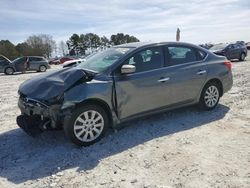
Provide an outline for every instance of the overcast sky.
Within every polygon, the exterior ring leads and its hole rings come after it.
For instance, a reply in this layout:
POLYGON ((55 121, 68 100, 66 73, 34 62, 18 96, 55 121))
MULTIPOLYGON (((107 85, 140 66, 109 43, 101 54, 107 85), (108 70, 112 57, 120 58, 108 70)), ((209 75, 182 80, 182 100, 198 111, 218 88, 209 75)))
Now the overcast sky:
POLYGON ((14 43, 22 42, 29 36, 33 34, 50 34, 58 41, 62 40, 66 41, 73 33, 81 34, 93 32, 99 35, 104 35, 109 36, 116 33, 121 32, 133 35, 143 41, 174 41, 177 27, 181 29, 181 41, 197 43, 234 41, 241 40, 250 41, 250 0, 178 0, 82 0, 0 0, 0 40, 4 39, 8 39, 14 43))

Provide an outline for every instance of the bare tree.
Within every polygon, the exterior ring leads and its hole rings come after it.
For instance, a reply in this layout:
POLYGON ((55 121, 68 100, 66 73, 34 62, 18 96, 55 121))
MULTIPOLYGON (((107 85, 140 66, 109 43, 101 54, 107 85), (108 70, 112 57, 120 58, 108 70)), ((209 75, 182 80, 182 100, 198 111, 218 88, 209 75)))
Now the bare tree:
POLYGON ((58 49, 60 54, 64 56, 68 54, 69 53, 67 44, 63 41, 60 41, 58 44, 58 49))
POLYGON ((56 47, 56 43, 53 39, 52 36, 44 34, 39 34, 41 35, 34 35, 27 38, 26 42, 31 48, 32 49, 31 54, 32 55, 46 56, 47 58, 51 57, 51 55, 53 51, 56 47))

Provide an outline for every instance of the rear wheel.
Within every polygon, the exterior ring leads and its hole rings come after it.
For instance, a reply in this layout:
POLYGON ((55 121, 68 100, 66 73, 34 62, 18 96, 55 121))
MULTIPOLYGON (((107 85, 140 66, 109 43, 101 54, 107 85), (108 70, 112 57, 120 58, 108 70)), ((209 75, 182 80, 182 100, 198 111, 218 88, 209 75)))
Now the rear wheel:
POLYGON ((201 94, 199 104, 200 108, 206 110, 210 110, 214 109, 217 105, 219 101, 220 97, 220 92, 219 85, 215 82, 211 82, 207 84, 206 84, 201 94))
POLYGON ((10 67, 7 67, 4 72, 5 72, 6 75, 10 75, 14 74, 14 69, 10 67))
POLYGON ((42 65, 39 67, 39 72, 45 72, 47 70, 46 66, 42 65))
POLYGON ((245 53, 241 53, 240 58, 239 60, 242 61, 244 61, 246 56, 245 53))
POLYGON ((93 144, 100 140, 104 135, 107 130, 108 126, 108 118, 106 112, 100 106, 96 105, 85 105, 87 106, 82 106, 76 109, 72 114, 72 115, 69 120, 65 123, 64 128, 65 135, 75 144, 81 146, 88 146, 93 144))

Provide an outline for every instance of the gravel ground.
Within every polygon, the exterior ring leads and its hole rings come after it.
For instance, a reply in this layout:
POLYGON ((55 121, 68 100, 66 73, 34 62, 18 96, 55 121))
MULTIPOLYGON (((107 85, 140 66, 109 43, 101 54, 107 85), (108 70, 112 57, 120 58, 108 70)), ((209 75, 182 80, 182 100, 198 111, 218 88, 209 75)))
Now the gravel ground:
POLYGON ((62 131, 56 131, 46 132, 34 139, 28 136, 16 126, 15 118, 20 113, 17 107, 17 89, 22 82, 41 73, 29 73, 10 76, 0 75, 0 168, 0 187, 75 187, 128 187, 167 188, 174 187, 179 188, 188 187, 192 188, 217 187, 250 187, 250 67, 250 60, 243 62, 233 62, 234 85, 231 91, 224 95, 219 105, 215 110, 208 112, 201 112, 193 107, 186 108, 156 115, 128 123, 128 126, 115 133, 111 132, 97 144, 86 148, 78 148, 66 140, 62 131))

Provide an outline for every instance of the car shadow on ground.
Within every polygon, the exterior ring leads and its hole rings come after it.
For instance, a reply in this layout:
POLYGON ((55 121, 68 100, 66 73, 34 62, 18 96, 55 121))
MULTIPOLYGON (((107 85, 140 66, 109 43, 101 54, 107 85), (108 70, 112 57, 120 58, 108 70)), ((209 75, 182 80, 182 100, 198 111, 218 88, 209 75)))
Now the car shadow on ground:
POLYGON ((209 123, 222 119, 229 110, 229 107, 222 105, 218 105, 218 107, 212 111, 199 111, 193 107, 189 107, 177 110, 167 112, 147 117, 146 118, 129 122, 127 127, 120 130, 115 133, 111 132, 99 142, 89 147, 79 148, 75 146, 66 140, 62 131, 56 131, 46 132, 36 138, 32 138, 27 135, 20 129, 16 129, 0 134, 0 176, 16 184, 23 183, 29 180, 33 180, 50 176, 65 169, 74 168, 81 172, 95 168, 101 160, 113 155, 124 152, 128 152, 132 148, 159 138, 168 137, 172 134, 206 125, 209 123))

